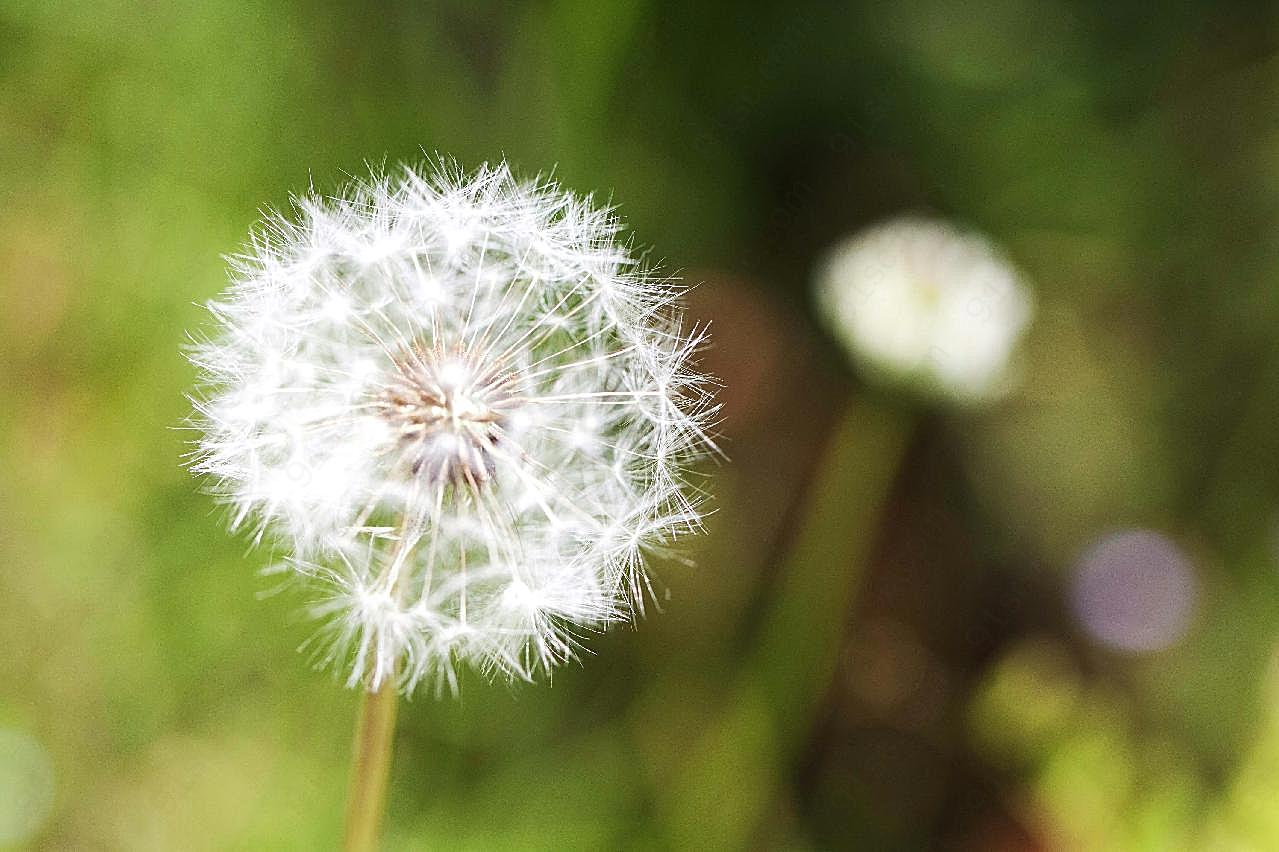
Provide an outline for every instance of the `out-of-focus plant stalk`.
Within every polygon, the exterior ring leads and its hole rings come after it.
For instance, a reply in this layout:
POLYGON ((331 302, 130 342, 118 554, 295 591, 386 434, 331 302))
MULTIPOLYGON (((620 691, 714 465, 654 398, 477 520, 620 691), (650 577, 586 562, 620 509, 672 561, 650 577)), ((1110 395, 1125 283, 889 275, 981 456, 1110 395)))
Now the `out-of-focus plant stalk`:
POLYGON ((742 848, 749 845, 783 775, 812 725, 818 707, 837 666, 839 651, 884 507, 912 429, 912 415, 899 408, 864 398, 848 402, 814 471, 789 550, 780 565, 776 594, 725 710, 703 740, 672 789, 668 812, 673 838, 680 848, 742 848))
POLYGON ((377 849, 387 790, 397 706, 397 688, 393 678, 386 678, 376 690, 363 692, 353 749, 353 764, 349 791, 344 849, 348 852, 370 852, 377 849))
POLYGON ((900 408, 863 399, 850 402, 834 430, 812 480, 792 545, 780 565, 779 584, 751 661, 748 678, 768 693, 776 715, 787 724, 781 733, 804 733, 802 713, 810 712, 831 680, 867 559, 879 527, 879 520, 911 430, 911 415, 900 408))

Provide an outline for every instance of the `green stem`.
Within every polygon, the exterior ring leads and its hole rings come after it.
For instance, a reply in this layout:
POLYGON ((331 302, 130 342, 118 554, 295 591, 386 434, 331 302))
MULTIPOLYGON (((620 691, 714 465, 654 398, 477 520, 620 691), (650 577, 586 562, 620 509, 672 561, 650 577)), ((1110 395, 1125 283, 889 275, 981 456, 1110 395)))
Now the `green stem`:
POLYGON ((901 409, 864 398, 851 401, 832 433, 808 491, 800 525, 780 569, 779 582, 747 669, 747 680, 766 694, 783 729, 779 732, 802 736, 836 669, 839 651, 880 523, 881 516, 913 427, 912 417, 901 409))
POLYGON ((353 751, 354 755, 348 801, 346 833, 343 849, 347 852, 372 852, 377 849, 385 803, 397 706, 397 689, 393 678, 387 678, 376 691, 364 691, 356 729, 353 751))
MULTIPOLYGON (((397 707, 398 689, 395 676, 385 676, 378 688, 363 690, 353 747, 353 763, 348 796, 346 832, 343 848, 346 852, 374 852, 377 848, 385 806, 397 707)), ((398 603, 401 599, 402 589, 399 579, 400 557, 415 539, 410 533, 410 513, 406 512, 401 521, 396 542, 391 551, 378 582, 389 584, 391 594, 398 603)))
POLYGON ((716 719, 669 790, 668 820, 678 848, 735 849, 748 847, 787 770, 806 737, 837 666, 839 651, 886 500, 913 427, 910 415, 898 409, 862 398, 851 402, 833 430, 811 482, 794 539, 781 565, 773 601, 721 716, 716 719))

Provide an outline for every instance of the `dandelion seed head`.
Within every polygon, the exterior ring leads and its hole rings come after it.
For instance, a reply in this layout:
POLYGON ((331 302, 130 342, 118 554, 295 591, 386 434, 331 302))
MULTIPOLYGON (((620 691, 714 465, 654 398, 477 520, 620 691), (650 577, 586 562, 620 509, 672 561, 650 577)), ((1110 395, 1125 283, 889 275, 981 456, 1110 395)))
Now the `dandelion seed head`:
POLYGON ((939 221, 903 218, 870 228, 835 246, 817 276, 817 299, 828 326, 856 363, 878 377, 952 399, 975 401, 1001 396, 1010 386, 1009 360, 1032 315, 1032 299, 1018 272, 987 239, 939 221))
POLYGON ((346 673, 349 685, 375 688, 391 677, 407 692, 425 681, 455 689, 460 667, 523 680, 577 655, 586 634, 632 615, 644 603, 645 557, 698 527, 702 494, 690 479, 689 464, 714 447, 709 432, 718 413, 710 382, 693 364, 706 330, 683 328, 678 284, 646 272, 620 238, 617 217, 549 181, 518 182, 504 164, 465 174, 448 162, 358 181, 337 197, 305 196, 288 215, 271 216, 232 265, 231 287, 209 306, 217 329, 191 349, 203 383, 194 399, 202 437, 191 465, 231 507, 232 525, 286 550, 291 574, 320 593, 315 613, 326 626, 315 645, 320 660, 346 673))

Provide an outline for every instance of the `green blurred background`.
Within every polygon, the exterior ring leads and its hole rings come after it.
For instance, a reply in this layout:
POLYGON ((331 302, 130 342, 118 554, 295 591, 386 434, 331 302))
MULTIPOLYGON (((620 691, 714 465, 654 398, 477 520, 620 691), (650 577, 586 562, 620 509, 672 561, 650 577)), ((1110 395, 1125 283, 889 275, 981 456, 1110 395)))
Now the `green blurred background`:
POLYGON ((401 709, 386 849, 1279 850, 1279 11, 1271 4, 907 0, 891 4, 679 2, 200 2, 0 0, 0 847, 70 850, 332 849, 340 835, 355 698, 294 652, 311 631, 290 594, 262 597, 265 554, 224 533, 225 516, 181 468, 191 370, 179 350, 260 210, 378 164, 444 151, 469 164, 498 158, 616 201, 639 241, 692 282, 691 315, 714 322, 706 366, 725 379, 725 446, 733 462, 713 470, 717 512, 694 550, 697 566, 656 565, 661 611, 593 643, 595 654, 535 687, 466 681, 457 700, 421 695, 401 709), (948 410, 866 387, 818 327, 807 294, 814 263, 835 239, 905 211, 948 217, 1001 241, 1034 283, 1038 306, 1017 394, 984 410, 948 410), (1090 631, 1078 601, 1079 563, 1114 531, 1135 528, 1176 550, 1175 568, 1128 603, 1152 619, 1183 613, 1154 649, 1127 653, 1090 631), (811 505, 828 515, 797 539, 811 505))

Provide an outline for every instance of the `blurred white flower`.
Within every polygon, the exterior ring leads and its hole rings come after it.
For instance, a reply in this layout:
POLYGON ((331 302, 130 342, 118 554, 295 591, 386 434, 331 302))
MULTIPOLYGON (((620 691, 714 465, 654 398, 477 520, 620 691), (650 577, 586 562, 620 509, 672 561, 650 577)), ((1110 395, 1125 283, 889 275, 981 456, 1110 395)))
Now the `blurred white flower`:
POLYGON ((290 553, 282 568, 324 591, 315 611, 328 623, 319 659, 349 672, 348 684, 375 688, 391 677, 407 692, 426 677, 455 688, 458 663, 522 679, 575 655, 581 633, 642 609, 645 552, 699 527, 699 496, 687 483, 686 464, 712 446, 706 431, 717 410, 708 381, 689 364, 704 331, 682 332, 678 286, 647 274, 618 238, 617 217, 547 182, 517 183, 503 163, 468 175, 443 163, 355 184, 342 198, 299 198, 294 217, 272 216, 244 256, 234 258, 230 290, 209 306, 221 328, 192 351, 207 386, 196 401, 202 438, 193 463, 234 509, 233 526, 248 524, 290 553))
POLYGON ((981 400, 999 396, 1008 389, 1010 357, 1032 314, 1032 300, 1019 275, 1005 257, 984 237, 959 231, 945 222, 903 218, 873 227, 834 247, 818 274, 817 297, 825 322, 861 367, 888 380, 913 384, 925 392, 962 400, 981 400))

